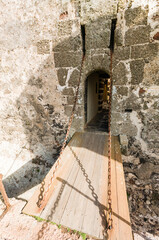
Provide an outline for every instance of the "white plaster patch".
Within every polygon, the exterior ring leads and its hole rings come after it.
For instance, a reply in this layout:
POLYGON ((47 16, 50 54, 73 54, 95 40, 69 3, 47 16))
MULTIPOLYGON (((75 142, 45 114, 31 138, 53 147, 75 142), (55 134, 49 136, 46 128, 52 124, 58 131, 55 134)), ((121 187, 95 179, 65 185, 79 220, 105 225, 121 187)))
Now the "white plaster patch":
POLYGON ((146 94, 150 94, 152 96, 159 96, 159 86, 153 86, 149 87, 146 91, 146 94))
POLYGON ((117 90, 115 86, 113 86, 112 93, 113 95, 117 93, 117 90))
POLYGON ((132 8, 135 8, 140 6, 144 8, 149 4, 149 0, 136 0, 132 1, 132 8))

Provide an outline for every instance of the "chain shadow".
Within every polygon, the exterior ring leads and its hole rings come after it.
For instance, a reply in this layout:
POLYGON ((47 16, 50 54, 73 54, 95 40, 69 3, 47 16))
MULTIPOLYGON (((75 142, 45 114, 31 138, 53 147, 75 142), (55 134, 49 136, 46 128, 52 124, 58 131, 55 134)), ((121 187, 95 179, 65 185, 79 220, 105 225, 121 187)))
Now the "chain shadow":
POLYGON ((69 146, 70 149, 78 164, 81 170, 82 171, 86 181, 88 184, 88 186, 91 191, 92 196, 94 200, 94 204, 98 207, 100 216, 101 216, 103 231, 103 235, 104 233, 107 237, 107 232, 106 234, 105 229, 107 229, 108 225, 107 221, 106 210, 107 210, 105 206, 99 202, 98 197, 92 184, 90 179, 89 178, 88 174, 87 174, 85 169, 84 169, 83 165, 80 160, 76 154, 73 150, 71 146, 69 146))
MULTIPOLYGON (((65 180, 57 176, 57 180, 61 182, 62 184, 60 189, 56 200, 50 214, 47 219, 46 222, 44 222, 41 229, 38 233, 38 237, 37 240, 41 240, 45 232, 49 227, 49 222, 51 222, 54 214, 58 206, 58 204, 60 200, 65 186, 67 185, 71 188, 91 201, 98 207, 100 216, 101 216, 103 230, 103 234, 108 240, 109 238, 107 231, 106 231, 108 226, 107 219, 107 215, 108 209, 106 206, 99 202, 99 200, 94 188, 84 167, 80 160, 76 154, 70 146, 68 145, 78 164, 81 170, 82 171, 89 188, 91 190, 92 198, 86 195, 78 189, 73 186, 70 184, 65 180)), ((130 222, 129 222, 117 214, 118 213, 112 212, 113 215, 128 225, 131 226, 130 222)))
MULTIPOLYGON (((81 170, 82 171, 87 183, 88 183, 88 186, 91 191, 91 192, 93 199, 90 198, 86 195, 81 192, 77 189, 70 185, 73 188, 81 194, 83 195, 90 200, 94 202, 94 204, 98 207, 100 216, 101 216, 102 221, 103 233, 105 237, 108 237, 108 234, 106 230, 108 227, 107 217, 108 207, 105 206, 99 202, 98 197, 93 186, 92 185, 91 180, 89 178, 88 174, 87 174, 85 169, 84 169, 83 165, 80 160, 76 154, 73 150, 72 147, 69 146, 70 149, 75 158, 78 163, 79 166, 81 170)), ((128 225, 131 226, 131 223, 129 222, 125 219, 113 211, 112 210, 112 214, 119 219, 128 225)))
POLYGON ((38 231, 38 235, 37 240, 41 240, 43 237, 45 233, 49 228, 49 222, 53 221, 52 220, 52 218, 55 212, 57 207, 58 207, 59 202, 61 198, 61 196, 64 190, 66 184, 65 181, 63 181, 57 197, 53 207, 51 210, 50 214, 47 218, 45 222, 43 223, 41 228, 39 232, 38 231))

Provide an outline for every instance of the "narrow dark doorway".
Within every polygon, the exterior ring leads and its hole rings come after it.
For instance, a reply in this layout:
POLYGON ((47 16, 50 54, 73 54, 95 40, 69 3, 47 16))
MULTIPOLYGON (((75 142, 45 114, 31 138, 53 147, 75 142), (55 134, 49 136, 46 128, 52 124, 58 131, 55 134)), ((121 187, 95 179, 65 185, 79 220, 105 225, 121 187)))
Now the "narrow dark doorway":
POLYGON ((108 132, 108 123, 109 103, 110 83, 110 76, 106 73, 102 71, 95 71, 87 77, 85 87, 85 130, 90 131, 103 131, 108 132))

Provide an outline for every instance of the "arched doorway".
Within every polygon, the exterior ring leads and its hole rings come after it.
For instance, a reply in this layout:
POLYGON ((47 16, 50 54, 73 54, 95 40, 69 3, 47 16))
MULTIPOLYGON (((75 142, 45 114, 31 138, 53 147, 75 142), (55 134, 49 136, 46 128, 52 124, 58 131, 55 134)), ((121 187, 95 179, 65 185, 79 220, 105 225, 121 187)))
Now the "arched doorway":
POLYGON ((109 100, 110 80, 110 76, 106 72, 100 71, 95 71, 89 75, 86 80, 85 87, 85 129, 87 130, 104 131, 108 131, 108 120, 109 104, 109 100))

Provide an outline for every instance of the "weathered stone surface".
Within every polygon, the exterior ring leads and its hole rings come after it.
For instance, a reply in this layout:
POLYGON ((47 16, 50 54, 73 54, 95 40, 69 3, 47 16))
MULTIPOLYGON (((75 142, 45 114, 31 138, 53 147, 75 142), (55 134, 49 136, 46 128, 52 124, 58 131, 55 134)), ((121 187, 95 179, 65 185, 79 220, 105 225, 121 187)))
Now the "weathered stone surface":
POLYGON ((148 26, 139 26, 136 28, 131 28, 126 31, 125 38, 125 44, 128 45, 133 45, 138 44, 147 43, 149 42, 150 32, 150 27, 148 26))
POLYGON ((69 105, 66 105, 65 108, 65 114, 69 117, 70 117, 72 112, 73 106, 69 105))
POLYGON ((128 88, 123 86, 121 87, 116 87, 117 91, 117 95, 120 96, 120 95, 123 96, 127 96, 128 94, 128 88))
POLYGON ((132 77, 131 78, 131 82, 133 85, 137 85, 143 81, 144 70, 144 66, 145 64, 143 60, 133 60, 135 61, 131 61, 130 64, 131 73, 132 77))
POLYGON ((42 88, 43 82, 42 84, 42 79, 41 78, 37 78, 37 79, 33 76, 32 76, 29 81, 28 84, 32 86, 35 86, 39 88, 42 88))
POLYGON ((138 166, 140 167, 135 171, 137 175, 139 178, 144 180, 145 179, 150 179, 151 175, 155 170, 155 168, 154 164, 147 162, 138 166))
POLYGON ((130 122, 123 122, 121 128, 121 133, 125 135, 132 136, 136 136, 137 132, 137 127, 134 125, 132 123, 130 128, 130 122))
POLYGON ((73 36, 66 38, 60 38, 59 41, 61 43, 56 44, 55 42, 56 45, 53 47, 53 51, 56 52, 62 52, 67 51, 65 52, 72 51, 77 51, 81 50, 82 45, 81 41, 81 37, 82 36, 78 35, 74 37, 71 37, 73 36))
POLYGON ((82 52, 56 52, 55 54, 54 52, 55 67, 76 67, 81 65, 82 57, 82 52))
POLYGON ((107 19, 103 18, 99 18, 99 19, 86 25, 86 51, 91 49, 102 48, 108 48, 108 47, 110 43, 110 20, 108 21, 107 19), (99 27, 100 25, 100 29, 99 27))
POLYGON ((113 72, 113 84, 116 85, 125 85, 127 82, 127 72, 128 74, 126 67, 124 63, 120 62, 115 68, 113 72))
POLYGON ((74 96, 69 96, 68 95, 67 100, 68 105, 73 105, 75 98, 74 96))
MULTIPOLYGON (((128 98, 123 100, 122 105, 123 112, 124 111, 128 110, 126 109, 131 110, 135 110, 133 111, 141 109, 141 105, 140 104, 139 99, 132 91, 132 89, 130 89, 129 97, 128 98)), ((129 112, 128 113, 129 115, 129 112)))
POLYGON ((145 64, 144 71, 144 77, 143 84, 147 86, 153 86, 153 89, 152 94, 154 95, 155 92, 158 92, 157 87, 158 85, 159 87, 159 73, 158 68, 159 70, 159 63, 157 55, 153 60, 148 63, 145 64), (157 85, 156 87, 153 85, 157 85))
POLYGON ((140 7, 142 6, 135 8, 130 8, 125 11, 125 15, 126 25, 130 27, 130 26, 135 25, 145 25, 147 24, 147 20, 148 10, 144 10, 140 7))
POLYGON ((79 71, 78 70, 74 70, 70 77, 69 82, 68 80, 68 85, 73 87, 77 87, 79 79, 79 71))
POLYGON ((37 54, 50 54, 50 41, 48 40, 42 40, 36 43, 38 44, 36 45, 37 47, 37 54))
POLYGON ((63 92, 62 90, 63 95, 67 95, 71 96, 75 94, 74 93, 73 88, 64 88, 63 92))
POLYGON ((106 55, 104 54, 102 55, 95 55, 91 56, 91 59, 92 69, 99 69, 104 68, 106 71, 107 72, 109 73, 110 69, 110 58, 106 53, 106 55))
POLYGON ((63 86, 65 85, 67 76, 68 70, 63 68, 61 68, 57 70, 57 74, 59 83, 62 87, 63 86))
POLYGON ((126 135, 124 135, 120 134, 120 140, 121 150, 122 154, 127 155, 128 143, 128 139, 126 135))
MULTIPOLYGON (((64 21, 59 21, 58 24, 58 35, 59 37, 67 35, 70 36, 73 32, 75 27, 77 29, 79 28, 79 21, 77 20, 66 20, 64 21)), ((79 30, 75 30, 77 31, 79 30)))
POLYGON ((114 52, 114 58, 120 60, 126 60, 130 58, 130 47, 119 47, 115 49, 114 52))
POLYGON ((123 38, 124 40, 123 35, 121 28, 117 28, 115 31, 115 42, 117 46, 122 46, 123 44, 123 38))
POLYGON ((132 46, 131 51, 131 58, 134 59, 141 58, 145 59, 146 58, 151 59, 151 58, 156 56, 158 53, 158 45, 154 43, 152 43, 144 45, 132 46))

